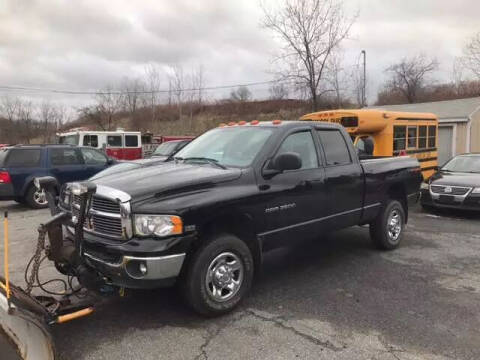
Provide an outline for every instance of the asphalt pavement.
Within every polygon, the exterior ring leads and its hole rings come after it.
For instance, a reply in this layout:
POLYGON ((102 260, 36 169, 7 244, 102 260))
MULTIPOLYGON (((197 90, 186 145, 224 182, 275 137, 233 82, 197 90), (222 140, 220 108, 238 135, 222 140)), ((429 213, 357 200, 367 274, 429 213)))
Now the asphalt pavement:
MULTIPOLYGON (((356 227, 306 241, 295 240, 297 244, 267 254, 261 273, 246 301, 234 312, 221 318, 206 319, 196 315, 186 308, 175 289, 131 292, 127 297, 111 299, 108 304, 92 315, 69 323, 51 327, 60 359, 263 359, 480 359, 480 215, 449 212, 431 214, 413 208, 401 248, 388 252, 377 251, 371 246, 367 227, 356 227)), ((35 247, 37 225, 48 218, 48 210, 30 210, 13 202, 0 202, 0 210, 10 210, 10 251, 12 278, 16 284, 23 284, 23 270, 35 247)), ((56 274, 50 265, 41 267, 45 279, 56 274)))

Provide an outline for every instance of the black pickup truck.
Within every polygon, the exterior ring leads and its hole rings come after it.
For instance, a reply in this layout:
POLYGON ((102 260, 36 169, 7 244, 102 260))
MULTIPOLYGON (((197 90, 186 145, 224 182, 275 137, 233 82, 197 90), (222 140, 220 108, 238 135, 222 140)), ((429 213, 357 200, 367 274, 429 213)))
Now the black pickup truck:
MULTIPOLYGON (((310 237, 320 238, 325 232, 357 225, 369 224, 373 243, 380 249, 393 249, 399 246, 408 217, 408 203, 417 201, 422 177, 417 160, 409 157, 384 158, 360 161, 348 135, 342 127, 325 122, 278 121, 256 122, 220 127, 209 131, 194 140, 164 164, 118 173, 95 180, 96 189, 86 210, 81 255, 86 264, 109 284, 129 288, 151 288, 179 284, 188 303, 198 312, 208 315, 218 315, 233 309, 245 296, 250 287, 255 272, 261 268, 263 252, 310 237)), ((60 207, 71 211, 74 222, 80 209, 78 197, 71 189, 72 184, 64 188, 60 196, 60 207)))

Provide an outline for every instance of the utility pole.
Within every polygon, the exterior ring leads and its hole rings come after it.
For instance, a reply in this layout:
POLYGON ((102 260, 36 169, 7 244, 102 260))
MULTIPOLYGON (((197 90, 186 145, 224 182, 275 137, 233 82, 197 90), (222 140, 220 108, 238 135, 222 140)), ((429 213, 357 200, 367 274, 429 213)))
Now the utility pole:
POLYGON ((362 49, 361 53, 363 56, 363 73, 362 100, 362 107, 365 107, 366 105, 366 51, 362 49))

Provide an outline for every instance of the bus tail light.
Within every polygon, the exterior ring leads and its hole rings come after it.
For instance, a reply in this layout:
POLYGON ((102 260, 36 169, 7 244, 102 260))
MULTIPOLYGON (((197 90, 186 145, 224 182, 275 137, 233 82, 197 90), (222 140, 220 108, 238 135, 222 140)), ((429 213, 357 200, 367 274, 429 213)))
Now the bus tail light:
POLYGON ((11 182, 11 178, 9 173, 5 171, 0 171, 0 184, 10 184, 11 182))

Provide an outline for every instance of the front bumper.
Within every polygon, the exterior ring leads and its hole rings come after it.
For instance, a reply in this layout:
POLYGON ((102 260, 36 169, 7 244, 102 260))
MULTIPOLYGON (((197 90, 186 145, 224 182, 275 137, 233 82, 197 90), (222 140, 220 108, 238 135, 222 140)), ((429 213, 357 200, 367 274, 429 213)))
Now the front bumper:
POLYGON ((428 189, 421 189, 421 203, 422 205, 435 207, 475 211, 480 211, 480 194, 470 194, 465 197, 459 196, 453 196, 452 202, 442 202, 439 197, 433 198, 432 197, 428 189))
POLYGON ((83 256, 87 264, 106 277, 108 282, 114 285, 130 288, 152 288, 168 286, 174 283, 181 270, 185 257, 185 253, 155 257, 141 257, 123 256, 118 263, 111 263, 95 256, 86 251, 84 251, 83 256))
MULTIPOLYGON (((123 242, 107 239, 85 232, 82 247, 83 258, 88 265, 105 277, 108 282, 114 285, 129 288, 154 288, 170 286, 174 284, 176 279, 180 273, 188 250, 192 242, 196 237, 195 233, 163 239, 145 238, 134 238, 123 242)), ((67 227, 66 232, 73 237, 73 228, 67 227)))

